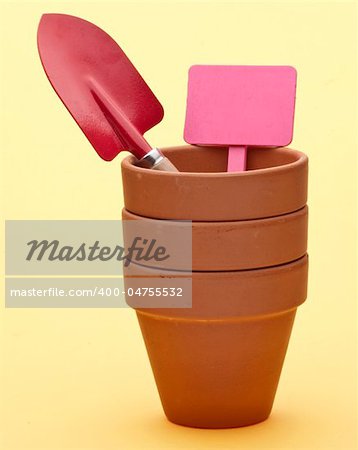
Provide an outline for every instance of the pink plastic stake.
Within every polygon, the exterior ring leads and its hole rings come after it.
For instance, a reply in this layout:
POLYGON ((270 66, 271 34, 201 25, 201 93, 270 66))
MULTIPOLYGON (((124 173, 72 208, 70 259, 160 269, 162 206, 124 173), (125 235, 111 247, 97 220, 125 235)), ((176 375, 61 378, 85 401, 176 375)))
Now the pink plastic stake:
POLYGON ((228 157, 227 170, 228 172, 241 171, 245 171, 246 169, 247 151, 247 147, 245 146, 230 146, 228 150, 228 157))
POLYGON ((184 135, 184 140, 190 144, 216 146, 224 148, 229 147, 228 156, 228 171, 240 171, 246 169, 246 151, 248 147, 279 147, 288 145, 292 141, 296 83, 296 70, 289 66, 217 66, 199 65, 190 67, 189 76, 187 106, 184 135))

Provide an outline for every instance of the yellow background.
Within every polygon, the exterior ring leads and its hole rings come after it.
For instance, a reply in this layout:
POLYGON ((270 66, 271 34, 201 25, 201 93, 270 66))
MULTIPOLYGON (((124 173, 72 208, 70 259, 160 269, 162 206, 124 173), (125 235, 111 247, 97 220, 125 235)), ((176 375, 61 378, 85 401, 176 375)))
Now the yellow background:
POLYGON ((36 27, 42 12, 63 12, 81 16, 101 26, 120 43, 164 105, 166 112, 165 120, 146 135, 153 145, 164 146, 182 142, 188 66, 197 63, 226 64, 287 64, 296 66, 299 75, 293 147, 306 152, 310 159, 310 228, 309 233, 310 275, 308 300, 299 310, 271 418, 262 424, 242 429, 221 430, 196 430, 173 425, 164 418, 135 315, 132 310, 70 310, 2 310, 1 449, 211 449, 355 449, 355 399, 356 355, 355 263, 356 150, 356 9, 354 3, 289 2, 273 3, 209 2, 61 2, 35 2, 1 2, 1 99, 2 217, 8 219, 118 219, 123 205, 119 157, 110 164, 100 160, 53 92, 43 72, 36 50, 36 27))

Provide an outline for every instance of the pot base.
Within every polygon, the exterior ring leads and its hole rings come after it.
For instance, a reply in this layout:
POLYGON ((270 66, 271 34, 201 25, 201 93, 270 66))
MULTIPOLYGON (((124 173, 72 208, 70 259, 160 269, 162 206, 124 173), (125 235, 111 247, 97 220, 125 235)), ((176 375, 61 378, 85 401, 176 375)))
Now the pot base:
POLYGON ((165 414, 170 421, 176 424, 199 428, 228 428, 248 426, 266 420, 271 411, 296 311, 296 308, 277 314, 262 316, 213 319, 204 319, 170 318, 137 311, 138 318, 145 342, 165 414))
POLYGON ((206 429, 224 429, 241 428, 258 424, 265 421, 269 418, 271 411, 272 407, 269 412, 264 417, 260 418, 256 418, 251 421, 233 422, 233 424, 226 423, 222 425, 216 422, 211 424, 205 423, 201 425, 199 421, 198 424, 188 423, 185 421, 181 422, 175 418, 168 417, 166 414, 167 419, 173 424, 191 428, 206 429))

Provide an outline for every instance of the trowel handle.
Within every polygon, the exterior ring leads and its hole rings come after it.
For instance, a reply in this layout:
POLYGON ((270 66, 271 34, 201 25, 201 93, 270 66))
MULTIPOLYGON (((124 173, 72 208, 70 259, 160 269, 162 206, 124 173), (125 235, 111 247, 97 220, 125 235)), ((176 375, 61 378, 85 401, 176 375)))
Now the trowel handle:
POLYGON ((152 169, 162 171, 174 172, 178 172, 178 170, 173 164, 167 157, 163 157, 163 158, 159 163, 152 167, 152 169))
POLYGON ((142 158, 136 162, 136 165, 140 167, 156 170, 174 172, 178 172, 177 168, 172 164, 170 160, 163 155, 158 149, 154 148, 149 152, 142 158))

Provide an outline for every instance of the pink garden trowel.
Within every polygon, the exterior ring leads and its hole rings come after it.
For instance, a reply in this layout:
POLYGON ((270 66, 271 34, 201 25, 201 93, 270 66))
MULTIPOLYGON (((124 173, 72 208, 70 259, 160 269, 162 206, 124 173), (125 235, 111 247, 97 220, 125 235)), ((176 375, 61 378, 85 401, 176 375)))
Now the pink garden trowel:
POLYGON ((185 141, 191 144, 229 147, 228 156, 228 171, 241 171, 246 169, 246 154, 248 146, 263 147, 278 147, 285 146, 292 142, 296 84, 296 70, 289 66, 231 66, 197 65, 190 68, 189 77, 186 118, 184 136, 185 141))
POLYGON ((44 14, 41 19, 38 30, 38 49, 44 69, 51 84, 62 101, 99 155, 106 160, 112 160, 120 151, 127 150, 134 154, 138 160, 138 165, 159 170, 176 171, 172 163, 157 149, 153 149, 144 138, 143 134, 162 120, 164 112, 162 106, 126 55, 114 40, 102 30, 93 24, 77 17, 61 14, 44 14))

